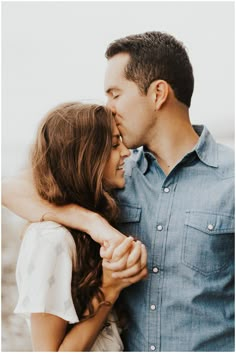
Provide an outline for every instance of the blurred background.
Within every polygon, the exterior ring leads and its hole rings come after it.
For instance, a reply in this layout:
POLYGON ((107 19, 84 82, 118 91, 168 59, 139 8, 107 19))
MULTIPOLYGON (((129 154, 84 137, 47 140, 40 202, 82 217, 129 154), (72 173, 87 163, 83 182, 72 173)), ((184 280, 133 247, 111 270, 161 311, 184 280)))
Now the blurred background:
MULTIPOLYGON (((234 52, 234 2, 177 2, 162 1, 142 2, 98 2, 35 2, 2 2, 2 177, 14 175, 27 165, 29 148, 34 138, 38 123, 48 110, 62 102, 77 100, 105 103, 105 97, 103 91, 103 79, 106 63, 104 53, 108 44, 113 40, 126 35, 153 30, 158 30, 170 33, 185 44, 194 70, 195 86, 190 113, 191 119, 194 124, 204 123, 212 133, 216 140, 234 148, 234 52)), ((2 351, 31 351, 31 346, 27 327, 23 319, 13 314, 17 298, 15 279, 15 266, 20 243, 20 235, 25 222, 3 207, 2 212, 2 351)))

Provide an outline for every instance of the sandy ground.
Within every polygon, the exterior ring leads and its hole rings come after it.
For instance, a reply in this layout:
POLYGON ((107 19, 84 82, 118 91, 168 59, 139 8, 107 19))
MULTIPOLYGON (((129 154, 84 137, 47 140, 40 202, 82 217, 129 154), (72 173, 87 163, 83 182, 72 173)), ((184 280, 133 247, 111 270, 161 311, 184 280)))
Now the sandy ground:
POLYGON ((15 269, 20 243, 20 235, 25 222, 21 219, 3 207, 2 212, 2 303, 2 343, 1 352, 19 352, 32 351, 32 348, 28 328, 24 319, 13 313, 17 300, 17 290, 15 278, 15 269))

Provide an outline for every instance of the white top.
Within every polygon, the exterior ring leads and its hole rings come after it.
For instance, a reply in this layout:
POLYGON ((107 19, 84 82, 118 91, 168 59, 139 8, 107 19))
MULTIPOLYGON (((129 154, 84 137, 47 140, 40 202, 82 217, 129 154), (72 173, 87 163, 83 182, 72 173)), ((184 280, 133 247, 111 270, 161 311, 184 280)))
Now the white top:
MULTIPOLYGON (((59 224, 54 222, 43 222, 39 223, 32 223, 25 232, 21 246, 16 269, 16 278, 19 294, 18 302, 14 312, 21 314, 25 317, 30 327, 30 313, 49 313, 60 317, 72 324, 79 321, 73 302, 71 292, 71 287, 72 271, 76 265, 76 246, 73 238, 70 232, 65 228, 59 224)), ((123 351, 123 346, 115 319, 112 311, 107 318, 110 325, 105 327, 98 336, 91 350, 92 351, 123 351)))

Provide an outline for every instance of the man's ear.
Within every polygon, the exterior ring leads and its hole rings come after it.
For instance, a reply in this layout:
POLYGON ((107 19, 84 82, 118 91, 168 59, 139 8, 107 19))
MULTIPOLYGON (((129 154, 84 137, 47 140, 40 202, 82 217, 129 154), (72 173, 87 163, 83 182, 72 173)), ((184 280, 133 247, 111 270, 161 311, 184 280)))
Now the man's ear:
POLYGON ((163 80, 157 80, 153 82, 152 83, 150 86, 155 106, 155 111, 159 110, 166 101, 169 93, 169 86, 167 82, 163 80))

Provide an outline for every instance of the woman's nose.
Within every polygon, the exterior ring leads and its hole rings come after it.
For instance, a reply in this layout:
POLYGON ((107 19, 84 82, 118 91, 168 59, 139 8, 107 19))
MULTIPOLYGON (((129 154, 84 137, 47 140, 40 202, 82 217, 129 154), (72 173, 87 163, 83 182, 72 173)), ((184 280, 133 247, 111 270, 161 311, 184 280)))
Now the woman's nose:
POLYGON ((131 154, 130 150, 125 146, 123 142, 122 141, 122 145, 121 156, 124 158, 126 158, 130 156, 131 154))

